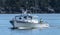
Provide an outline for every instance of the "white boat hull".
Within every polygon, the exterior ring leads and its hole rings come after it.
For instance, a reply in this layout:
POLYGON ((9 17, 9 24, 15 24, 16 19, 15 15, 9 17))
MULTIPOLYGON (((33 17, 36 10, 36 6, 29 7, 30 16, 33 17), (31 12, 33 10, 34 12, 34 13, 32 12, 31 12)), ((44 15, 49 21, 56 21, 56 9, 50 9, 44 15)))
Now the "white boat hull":
POLYGON ((21 29, 26 29, 37 28, 48 28, 49 26, 49 24, 42 23, 44 24, 36 23, 19 23, 15 22, 11 24, 13 24, 13 27, 21 29))

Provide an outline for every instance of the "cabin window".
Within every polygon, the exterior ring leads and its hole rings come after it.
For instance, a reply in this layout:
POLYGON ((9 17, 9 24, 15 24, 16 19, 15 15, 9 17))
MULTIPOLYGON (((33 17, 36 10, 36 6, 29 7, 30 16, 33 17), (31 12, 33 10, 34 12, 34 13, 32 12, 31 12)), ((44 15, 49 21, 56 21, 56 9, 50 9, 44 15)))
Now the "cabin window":
POLYGON ((18 19, 23 19, 21 17, 18 19))
POLYGON ((32 19, 32 16, 27 16, 31 19, 32 19))
POLYGON ((27 16, 27 19, 32 19, 32 16, 27 16))
POLYGON ((32 16, 24 16, 24 19, 32 19, 32 16))
POLYGON ((27 19, 27 16, 24 16, 24 19, 27 19))

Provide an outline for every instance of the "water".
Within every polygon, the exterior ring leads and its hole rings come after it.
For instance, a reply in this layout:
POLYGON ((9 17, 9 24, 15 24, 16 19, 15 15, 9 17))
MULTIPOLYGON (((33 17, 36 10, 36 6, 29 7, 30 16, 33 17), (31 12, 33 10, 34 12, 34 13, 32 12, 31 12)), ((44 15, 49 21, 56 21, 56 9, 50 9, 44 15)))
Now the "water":
MULTIPOLYGON (((56 28, 54 30, 54 28, 39 30, 41 29, 28 30, 20 30, 16 29, 16 30, 9 29, 13 26, 8 22, 15 16, 20 14, 0 14, 0 35, 60 35, 60 29, 56 28)), ((35 15, 40 16, 37 18, 43 18, 41 19, 45 21, 43 22, 47 22, 52 25, 59 26, 60 26, 60 14, 33 14, 31 15, 35 15)))

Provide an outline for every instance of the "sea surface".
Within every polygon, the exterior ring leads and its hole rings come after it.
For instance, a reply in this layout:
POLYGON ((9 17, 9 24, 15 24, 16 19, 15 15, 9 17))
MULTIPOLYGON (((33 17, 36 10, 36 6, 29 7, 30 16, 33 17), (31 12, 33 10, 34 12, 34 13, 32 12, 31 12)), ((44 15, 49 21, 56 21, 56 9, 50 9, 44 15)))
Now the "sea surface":
MULTIPOLYGON (((32 29, 26 30, 22 30, 16 29, 14 30, 10 29, 12 26, 9 21, 17 15, 21 15, 19 14, 0 14, 0 35, 60 35, 60 28, 50 28, 39 30, 41 29, 34 29, 30 30, 32 29)), ((38 16, 38 20, 40 20, 41 17, 43 21, 48 23, 49 24, 53 26, 57 26, 60 27, 60 14, 31 14, 31 15, 35 16, 34 15, 38 16)))

